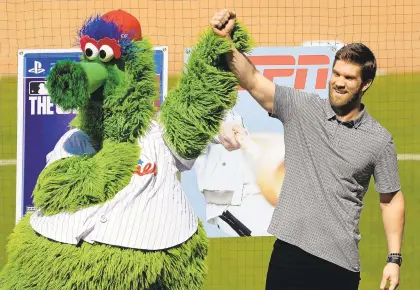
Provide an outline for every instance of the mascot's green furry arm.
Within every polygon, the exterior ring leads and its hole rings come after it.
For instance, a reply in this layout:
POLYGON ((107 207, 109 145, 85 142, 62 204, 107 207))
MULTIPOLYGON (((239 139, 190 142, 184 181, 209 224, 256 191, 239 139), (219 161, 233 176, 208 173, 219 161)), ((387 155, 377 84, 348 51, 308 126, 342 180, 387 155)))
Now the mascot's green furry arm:
MULTIPOLYGON (((0 289, 160 289, 203 289, 206 272, 205 258, 207 254, 208 242, 203 228, 183 192, 176 172, 191 168, 193 162, 217 133, 225 114, 236 102, 237 81, 227 67, 224 56, 232 45, 209 30, 200 37, 199 42, 193 49, 186 70, 182 75, 178 86, 168 94, 156 120, 153 102, 157 99, 153 48, 149 41, 142 36, 139 22, 130 14, 119 10, 90 18, 79 32, 79 40, 83 53, 81 62, 61 61, 54 66, 48 78, 47 87, 54 103, 64 109, 76 109, 78 114, 71 124, 71 129, 61 138, 48 156, 47 165, 40 174, 33 193, 36 212, 25 216, 14 229, 8 244, 8 262, 0 274, 0 289)), ((241 52, 250 50, 250 39, 243 27, 238 24, 231 36, 236 46, 241 52)))
MULTIPOLYGON (((201 37, 197 46, 193 48, 186 68, 186 72, 181 75, 180 86, 170 92, 162 107, 161 119, 165 126, 168 141, 182 157, 189 159, 197 158, 213 137, 218 133, 220 124, 227 110, 233 108, 236 102, 238 82, 233 74, 228 70, 224 54, 231 50, 231 43, 225 39, 219 37, 209 29, 201 37)), ((250 38, 245 29, 237 24, 231 36, 238 51, 248 52, 250 48, 250 38)))

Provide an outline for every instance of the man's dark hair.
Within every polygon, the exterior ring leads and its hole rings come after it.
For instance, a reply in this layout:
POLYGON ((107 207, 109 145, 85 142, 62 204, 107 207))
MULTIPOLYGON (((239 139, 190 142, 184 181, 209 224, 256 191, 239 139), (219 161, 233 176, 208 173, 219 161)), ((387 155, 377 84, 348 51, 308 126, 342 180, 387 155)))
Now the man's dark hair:
POLYGON ((362 75, 361 75, 363 83, 371 79, 373 83, 376 73, 377 66, 376 59, 372 51, 368 47, 361 43, 353 43, 346 45, 339 50, 338 50, 335 56, 334 64, 339 60, 355 64, 361 66, 362 70, 362 75))

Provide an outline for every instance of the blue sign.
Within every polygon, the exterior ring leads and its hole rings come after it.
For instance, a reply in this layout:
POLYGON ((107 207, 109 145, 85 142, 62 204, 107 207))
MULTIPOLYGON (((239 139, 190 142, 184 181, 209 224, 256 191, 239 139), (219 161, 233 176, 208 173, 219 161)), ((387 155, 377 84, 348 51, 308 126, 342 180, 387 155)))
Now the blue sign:
MULTIPOLYGON (((45 85, 47 76, 54 65, 57 61, 67 59, 79 62, 82 52, 78 49, 62 49, 58 50, 46 49, 44 50, 23 50, 19 51, 18 86, 18 152, 17 156, 16 221, 20 220, 25 213, 33 210, 32 193, 38 177, 46 164, 46 156, 54 147, 56 143, 69 128, 69 123, 75 116, 75 112, 65 112, 52 103, 45 85)), ((156 69, 156 75, 159 85, 160 103, 162 103, 167 91, 168 63, 167 58, 168 54, 167 47, 155 47, 155 53, 154 57, 156 69)))

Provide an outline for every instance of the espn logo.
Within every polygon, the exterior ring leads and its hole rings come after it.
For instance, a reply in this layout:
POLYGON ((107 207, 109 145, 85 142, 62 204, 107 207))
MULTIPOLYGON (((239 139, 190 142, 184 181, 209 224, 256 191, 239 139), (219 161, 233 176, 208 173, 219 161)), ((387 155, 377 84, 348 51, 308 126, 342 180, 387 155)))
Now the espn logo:
MULTIPOLYGON (((326 89, 327 87, 328 74, 330 69, 330 57, 327 55, 311 55, 300 55, 297 57, 290 55, 277 55, 255 56, 248 56, 249 59, 266 78, 272 81, 276 78, 285 78, 295 76, 294 83, 294 89, 305 89, 307 82, 308 69, 317 69, 315 85, 315 89, 326 89), (290 68, 290 66, 295 66, 295 68, 290 68)), ((243 90, 241 87, 239 90, 243 90)))

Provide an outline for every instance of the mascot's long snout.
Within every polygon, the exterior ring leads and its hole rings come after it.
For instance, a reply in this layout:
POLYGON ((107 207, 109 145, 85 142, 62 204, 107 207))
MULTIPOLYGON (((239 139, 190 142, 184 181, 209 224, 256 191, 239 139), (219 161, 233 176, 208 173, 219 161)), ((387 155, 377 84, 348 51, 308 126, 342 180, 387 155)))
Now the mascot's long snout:
POLYGON ((57 62, 52 69, 47 79, 47 86, 52 102, 65 110, 77 109, 84 106, 88 101, 91 94, 104 85, 108 77, 108 71, 104 64, 97 62, 80 62, 80 63, 68 60, 57 62))

